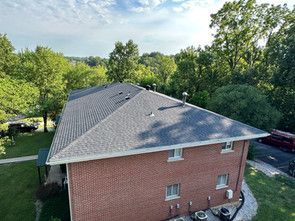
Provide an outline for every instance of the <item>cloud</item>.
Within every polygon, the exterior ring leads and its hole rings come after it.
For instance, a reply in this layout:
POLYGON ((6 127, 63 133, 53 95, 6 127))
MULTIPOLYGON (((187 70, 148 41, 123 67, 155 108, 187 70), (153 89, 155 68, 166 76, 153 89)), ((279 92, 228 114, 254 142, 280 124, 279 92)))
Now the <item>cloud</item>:
MULTIPOLYGON (((210 44, 212 38, 211 33, 213 32, 209 28, 210 18, 210 14, 215 12, 223 6, 224 0, 117 0, 52 0, 48 1, 30 0, 0 0, 0 31, 6 33, 18 50, 27 47, 33 49, 37 45, 46 45, 67 55, 86 56, 93 55, 108 56, 114 46, 114 41, 126 41, 132 38, 139 46, 141 53, 145 52, 158 51, 168 54, 176 53, 181 49, 191 45, 196 46, 210 44)), ((280 2, 276 0, 268 0, 273 3, 280 2)), ((257 0, 260 2, 266 2, 262 0, 257 0)))

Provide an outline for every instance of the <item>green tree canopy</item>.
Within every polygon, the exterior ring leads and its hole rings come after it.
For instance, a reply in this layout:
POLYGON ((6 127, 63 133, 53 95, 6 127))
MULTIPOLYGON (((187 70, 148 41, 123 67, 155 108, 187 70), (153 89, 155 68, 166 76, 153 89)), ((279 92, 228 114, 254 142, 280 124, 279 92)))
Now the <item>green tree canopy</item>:
POLYGON ((0 34, 0 77, 3 76, 5 75, 3 74, 10 75, 14 70, 15 66, 17 62, 17 56, 14 52, 15 49, 14 48, 9 40, 6 35, 4 35, 0 34))
POLYGON ((18 66, 18 71, 16 77, 32 83, 39 89, 38 107, 40 107, 34 111, 41 113, 43 117, 44 123, 44 132, 47 132, 47 119, 48 115, 53 116, 58 113, 61 109, 66 96, 66 85, 64 79, 64 75, 69 69, 69 62, 65 59, 63 55, 59 53, 53 52, 50 48, 38 46, 35 51, 24 50, 19 54, 20 62, 18 66))
POLYGON ((109 79, 114 81, 118 81, 131 80, 133 75, 134 75, 138 64, 139 56, 138 46, 131 40, 129 40, 125 45, 121 42, 116 42, 115 44, 115 48, 110 54, 109 60, 108 63, 108 69, 107 74, 109 79))
POLYGON ((268 103, 266 96, 262 94, 259 90, 252 86, 244 85, 228 85, 230 86, 225 86, 218 89, 213 94, 208 106, 211 110, 228 117, 245 123, 262 129, 269 130, 275 128, 280 118, 280 113, 273 107, 268 103))
POLYGON ((83 63, 78 63, 76 64, 71 66, 70 70, 66 73, 64 77, 66 82, 66 87, 67 91, 93 86, 105 83, 107 82, 106 68, 102 66, 98 66, 90 67, 87 65, 83 63))
POLYGON ((0 124, 6 122, 9 117, 15 116, 19 114, 27 114, 33 110, 33 106, 37 104, 36 103, 38 96, 38 89, 31 84, 26 82, 22 80, 15 80, 7 77, 0 78, 0 124))
MULTIPOLYGON (((286 5, 282 6, 275 6, 267 4, 256 4, 256 0, 238 0, 240 1, 226 2, 220 10, 216 13, 211 15, 211 22, 210 27, 216 30, 213 43, 213 48, 218 52, 218 56, 225 61, 229 71, 232 74, 240 73, 245 69, 247 70, 252 68, 260 62, 262 58, 262 41, 266 44, 275 32, 277 30, 284 24, 286 18, 288 17, 289 11, 286 5)), ((252 72, 244 72, 248 74, 252 72)))

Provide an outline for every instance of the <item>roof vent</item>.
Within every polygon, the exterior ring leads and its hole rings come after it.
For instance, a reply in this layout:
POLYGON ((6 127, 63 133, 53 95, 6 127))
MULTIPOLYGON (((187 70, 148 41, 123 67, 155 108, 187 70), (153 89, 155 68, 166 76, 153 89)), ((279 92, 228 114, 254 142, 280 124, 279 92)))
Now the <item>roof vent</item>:
POLYGON ((149 115, 150 117, 154 117, 155 116, 153 112, 152 111, 149 115))
POLYGON ((120 90, 119 95, 123 94, 122 90, 121 92, 120 90))
POLYGON ((153 88, 154 93, 156 90, 157 85, 154 83, 152 84, 153 88))
POLYGON ((151 86, 150 85, 146 85, 146 90, 150 90, 151 86))
POLYGON ((125 100, 131 99, 130 98, 130 93, 129 93, 125 96, 125 100))
POLYGON ((183 98, 182 100, 183 102, 183 106, 185 106, 187 95, 188 97, 188 93, 187 92, 183 92, 182 94, 183 98))

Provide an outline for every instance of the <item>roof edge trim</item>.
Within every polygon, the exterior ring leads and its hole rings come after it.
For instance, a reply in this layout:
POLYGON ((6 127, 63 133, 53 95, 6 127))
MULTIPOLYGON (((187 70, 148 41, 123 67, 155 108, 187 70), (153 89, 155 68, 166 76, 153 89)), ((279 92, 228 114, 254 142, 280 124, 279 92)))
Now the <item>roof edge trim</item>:
POLYGON ((208 140, 204 141, 195 142, 179 144, 166 146, 162 146, 146 148, 137 149, 126 151, 109 153, 101 154, 97 154, 89 156, 84 156, 67 158, 60 160, 50 160, 46 162, 46 164, 51 165, 66 164, 86 161, 103 159, 117 157, 127 156, 140 154, 157 152, 174 149, 183 148, 187 148, 200 146, 220 143, 233 141, 246 140, 254 139, 268 136, 271 134, 267 133, 263 133, 259 134, 243 136, 226 138, 208 140))

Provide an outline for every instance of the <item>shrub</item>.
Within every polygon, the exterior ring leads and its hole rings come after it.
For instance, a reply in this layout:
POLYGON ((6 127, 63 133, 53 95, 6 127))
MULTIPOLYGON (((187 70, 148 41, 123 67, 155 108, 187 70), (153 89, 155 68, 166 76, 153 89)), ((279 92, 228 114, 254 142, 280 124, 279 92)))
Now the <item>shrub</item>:
POLYGON ((36 193, 36 197, 42 201, 44 202, 44 201, 57 195, 61 192, 61 187, 56 183, 49 183, 51 184, 44 185, 44 184, 40 186, 39 187, 36 193))
POLYGON ((52 221, 56 221, 60 220, 65 221, 70 221, 70 214, 68 196, 68 192, 66 191, 61 191, 59 194, 51 198, 50 198, 44 202, 40 216, 40 221, 48 221, 48 220, 52 221))
POLYGON ((249 147, 247 158, 249 160, 254 160, 255 158, 256 153, 255 146, 256 145, 250 144, 249 147))
POLYGON ((61 221, 61 219, 60 218, 52 217, 51 217, 49 221, 61 221))

